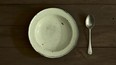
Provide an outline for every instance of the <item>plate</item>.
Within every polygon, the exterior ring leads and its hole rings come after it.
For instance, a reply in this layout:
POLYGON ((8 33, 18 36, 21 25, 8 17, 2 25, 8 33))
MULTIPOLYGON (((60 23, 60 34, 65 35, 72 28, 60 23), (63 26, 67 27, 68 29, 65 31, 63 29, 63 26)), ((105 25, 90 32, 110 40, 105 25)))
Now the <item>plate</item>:
POLYGON ((30 42, 32 46, 35 50, 37 52, 46 57, 51 58, 58 58, 63 56, 67 54, 73 49, 77 42, 79 34, 78 29, 78 28, 75 21, 71 15, 63 10, 58 8, 48 8, 46 9, 45 9, 36 14, 32 20, 31 21, 29 27, 28 34, 30 42))

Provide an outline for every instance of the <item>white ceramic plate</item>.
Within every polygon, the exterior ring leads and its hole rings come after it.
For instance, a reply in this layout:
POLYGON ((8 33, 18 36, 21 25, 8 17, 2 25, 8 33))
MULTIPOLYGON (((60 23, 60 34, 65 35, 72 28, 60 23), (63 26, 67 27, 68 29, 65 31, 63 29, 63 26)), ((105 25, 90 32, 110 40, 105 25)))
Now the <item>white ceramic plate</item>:
POLYGON ((70 14, 69 14, 63 10, 58 8, 47 8, 49 9, 45 9, 41 11, 36 15, 34 17, 31 22, 29 26, 29 30, 28 33, 30 42, 32 46, 35 50, 36 51, 42 55, 49 58, 56 58, 61 57, 65 55, 71 51, 74 47, 77 42, 79 34, 78 29, 78 28, 75 21, 70 14))

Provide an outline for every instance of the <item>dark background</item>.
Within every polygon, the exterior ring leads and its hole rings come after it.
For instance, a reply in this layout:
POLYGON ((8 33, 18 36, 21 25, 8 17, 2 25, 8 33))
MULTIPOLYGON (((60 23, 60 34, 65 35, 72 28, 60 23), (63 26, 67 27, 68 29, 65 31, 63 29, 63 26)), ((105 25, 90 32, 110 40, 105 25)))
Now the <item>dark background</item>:
POLYGON ((0 0, 0 65, 116 65, 116 0, 0 0), (28 39, 28 27, 30 22, 34 15, 43 9, 50 7, 56 7, 64 9, 72 15, 76 21, 79 28, 80 35, 79 38, 77 46, 68 54, 65 56, 61 58, 55 59, 49 59, 42 56, 35 52, 33 48, 32 48, 28 39), (88 14, 92 14, 95 18, 96 25, 95 26, 92 31, 92 35, 93 39, 92 38, 93 51, 93 55, 89 56, 87 53, 88 35, 88 29, 84 26, 85 18, 88 14))

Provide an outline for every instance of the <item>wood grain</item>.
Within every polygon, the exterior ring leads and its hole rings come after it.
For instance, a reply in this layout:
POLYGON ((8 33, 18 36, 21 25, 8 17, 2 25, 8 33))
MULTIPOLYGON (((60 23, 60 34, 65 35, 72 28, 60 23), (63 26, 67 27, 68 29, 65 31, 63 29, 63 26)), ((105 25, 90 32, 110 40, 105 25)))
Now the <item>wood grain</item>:
POLYGON ((6 5, 2 5, 4 6, 0 6, 0 13, 1 17, 0 20, 0 22, 1 20, 0 25, 24 25, 28 26, 30 22, 34 15, 38 13, 40 11, 45 8, 52 7, 58 7, 63 9, 70 13, 75 19, 76 20, 78 25, 83 25, 84 27, 85 16, 86 18, 87 14, 91 14, 94 15, 95 21, 97 26, 98 25, 116 25, 116 14, 115 16, 116 12, 116 6, 107 5, 103 6, 105 5, 43 5, 45 6, 41 5, 12 5, 8 6, 6 5))
POLYGON ((48 0, 50 1, 46 0, 19 0, 21 1, 17 0, 0 0, 0 4, 84 4, 82 5, 91 4, 96 5, 97 4, 104 5, 105 4, 109 5, 112 4, 116 4, 116 1, 114 0, 67 0, 69 1, 65 0, 48 0))
POLYGON ((45 64, 54 65, 68 65, 66 64, 71 65, 108 65, 108 64, 112 65, 116 65, 116 55, 115 57, 116 53, 116 48, 93 48, 94 53, 91 56, 86 54, 86 48, 77 48, 73 49, 73 51, 67 55, 61 58, 55 59, 49 59, 42 56, 35 52, 34 52, 32 48, 20 48, 20 50, 16 48, 0 48, 1 53, 0 54, 0 65, 4 65, 2 64, 7 65, 33 65, 31 64, 38 65, 47 65, 45 64))

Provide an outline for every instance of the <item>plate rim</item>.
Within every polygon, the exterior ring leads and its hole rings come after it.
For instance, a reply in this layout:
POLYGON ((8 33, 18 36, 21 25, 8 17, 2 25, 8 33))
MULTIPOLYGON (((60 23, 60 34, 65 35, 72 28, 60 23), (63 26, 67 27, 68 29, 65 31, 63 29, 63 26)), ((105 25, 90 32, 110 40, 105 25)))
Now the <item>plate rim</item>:
POLYGON ((29 25, 28 31, 28 35, 31 46, 33 47, 35 51, 48 58, 58 58, 63 56, 69 53, 74 47, 75 46, 76 46, 79 36, 79 32, 77 24, 73 17, 68 13, 62 9, 58 8, 48 8, 44 9, 37 13, 32 19, 29 25), (50 12, 53 14, 57 14, 62 16, 68 20, 69 20, 72 30, 73 34, 72 32, 73 38, 73 40, 71 37, 71 41, 67 47, 62 50, 65 50, 65 53, 64 51, 62 52, 58 51, 60 52, 50 53, 48 52, 41 49, 40 50, 38 46, 37 48, 37 43, 36 45, 32 38, 32 30, 31 32, 32 28, 32 27, 34 24, 35 23, 38 21, 38 17, 40 17, 40 19, 46 15, 43 13, 50 14, 51 16, 50 12), (57 11, 57 13, 55 12, 52 11, 57 11), (45 15, 42 15, 43 14, 45 15))

